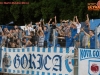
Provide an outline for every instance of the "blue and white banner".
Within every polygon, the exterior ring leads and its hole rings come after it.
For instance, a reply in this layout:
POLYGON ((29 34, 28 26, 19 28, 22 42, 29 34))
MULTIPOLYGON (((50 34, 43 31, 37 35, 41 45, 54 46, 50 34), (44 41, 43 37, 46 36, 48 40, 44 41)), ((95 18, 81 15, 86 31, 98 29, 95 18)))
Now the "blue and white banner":
POLYGON ((65 48, 56 47, 54 48, 55 47, 47 48, 32 47, 22 48, 4 48, 6 47, 2 48, 2 56, 1 67, 0 71, 3 72, 17 74, 25 74, 29 75, 27 74, 34 75, 75 75, 73 74, 74 72, 74 58, 73 60, 74 54, 74 48, 72 47, 67 49, 65 48))
POLYGON ((80 49, 78 50, 79 52, 79 58, 77 59, 79 59, 78 63, 79 63, 78 71, 78 75, 100 75, 100 49, 80 49))

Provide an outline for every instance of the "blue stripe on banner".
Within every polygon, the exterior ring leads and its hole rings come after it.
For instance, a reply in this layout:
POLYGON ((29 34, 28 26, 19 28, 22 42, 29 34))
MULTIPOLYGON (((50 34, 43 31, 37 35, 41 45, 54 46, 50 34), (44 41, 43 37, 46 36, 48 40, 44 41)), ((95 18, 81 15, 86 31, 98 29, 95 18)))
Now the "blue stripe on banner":
POLYGON ((30 52, 30 48, 28 46, 27 48, 27 52, 30 52))
POLYGON ((74 50, 72 50, 72 53, 74 53, 74 50))
POLYGON ((63 53, 63 48, 60 48, 60 53, 63 53))
POLYGON ((42 75, 45 75, 45 72, 42 72, 42 75))
POLYGON ((34 46, 32 46, 32 51, 34 51, 34 46))
POLYGON ((74 65, 74 59, 71 60, 73 67, 74 65))
POLYGON ((37 47, 37 52, 40 52, 40 47, 37 47))
POLYGON ((42 51, 43 52, 45 52, 45 48, 43 46, 42 51))
POLYGON ((6 48, 4 46, 4 52, 6 52, 6 48))
POLYGON ((17 73, 20 73, 19 69, 18 71, 17 69, 17 73))
POLYGON ((9 47, 8 52, 11 52, 11 49, 9 47))
POLYGON ((27 71, 26 74, 29 74, 29 71, 27 71))
POLYGON ((20 52, 20 49, 17 49, 17 52, 20 52))
POLYGON ((56 75, 56 73, 53 73, 53 75, 56 75))
POLYGON ((13 52, 15 52, 15 49, 13 47, 13 52))
POLYGON ((15 73, 15 70, 13 70, 13 73, 15 73))
POLYGON ((36 75, 39 75, 39 71, 38 70, 36 75))
POLYGON ((49 53, 51 53, 51 47, 49 47, 48 50, 49 53))
POLYGON ((32 75, 34 75, 34 71, 32 71, 32 75))
POLYGON ((50 73, 47 73, 47 75, 50 75, 50 73))
POLYGON ((63 74, 58 74, 61 75, 63 74))
POLYGON ((54 47, 54 51, 56 54, 57 51, 57 47, 54 47))
POLYGON ((8 69, 8 72, 11 73, 11 69, 8 69))
POLYGON ((66 48, 66 53, 69 53, 69 48, 66 48))
POLYGON ((0 68, 0 72, 2 72, 2 68, 0 68))
POLYGON ((65 66, 68 72, 71 72, 72 70, 69 65, 69 62, 67 58, 65 61, 65 66))
POLYGON ((22 70, 22 74, 24 74, 24 70, 22 70))
POLYGON ((22 52, 25 52, 25 50, 26 49, 22 48, 22 52))

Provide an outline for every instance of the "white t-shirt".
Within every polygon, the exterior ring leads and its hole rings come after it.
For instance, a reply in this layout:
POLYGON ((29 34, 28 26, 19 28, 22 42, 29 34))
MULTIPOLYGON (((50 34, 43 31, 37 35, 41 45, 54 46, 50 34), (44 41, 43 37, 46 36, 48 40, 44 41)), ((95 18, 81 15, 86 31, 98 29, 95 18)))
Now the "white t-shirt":
POLYGON ((34 31, 35 30, 31 27, 28 27, 28 35, 30 35, 30 31, 34 31))
POLYGON ((79 33, 81 28, 81 24, 79 23, 80 24, 76 24, 77 28, 77 33, 79 33))

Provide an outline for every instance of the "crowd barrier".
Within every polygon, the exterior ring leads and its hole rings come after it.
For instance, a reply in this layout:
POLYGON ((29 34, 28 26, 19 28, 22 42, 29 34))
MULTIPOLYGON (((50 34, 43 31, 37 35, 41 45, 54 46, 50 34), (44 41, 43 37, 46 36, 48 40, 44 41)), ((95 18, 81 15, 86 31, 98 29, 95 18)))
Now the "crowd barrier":
MULTIPOLYGON (((2 47, 0 51, 1 51, 0 58, 0 72, 2 73, 17 74, 24 75, 22 74, 31 75, 75 75, 77 74, 74 74, 75 68, 74 69, 75 65, 74 51, 74 47, 67 48, 55 47, 43 48, 35 47, 19 48, 8 48, 2 47)), ((100 49, 89 49, 79 48, 78 51, 78 63, 77 61, 78 65, 77 65, 78 67, 78 74, 76 75, 96 75, 100 75, 100 49)))
POLYGON ((24 74, 29 75, 27 74, 34 75, 73 75, 74 71, 73 66, 74 68, 74 58, 73 60, 74 54, 74 47, 71 47, 67 49, 67 48, 54 47, 44 48, 35 47, 19 48, 7 48, 3 47, 1 51, 1 53, 0 72, 8 73, 17 74, 24 74))
POLYGON ((79 51, 78 64, 78 75, 100 75, 100 49, 83 49, 81 48, 77 51, 79 51))

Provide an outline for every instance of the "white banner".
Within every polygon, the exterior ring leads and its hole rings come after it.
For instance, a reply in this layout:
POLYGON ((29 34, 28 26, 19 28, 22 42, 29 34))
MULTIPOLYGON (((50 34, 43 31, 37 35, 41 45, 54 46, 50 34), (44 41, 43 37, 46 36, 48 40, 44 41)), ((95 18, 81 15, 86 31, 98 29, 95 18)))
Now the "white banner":
POLYGON ((78 75, 100 75, 100 49, 80 49, 78 50, 79 52, 79 57, 78 60, 79 58, 78 62, 79 64, 78 71, 78 75))
POLYGON ((57 48, 50 47, 52 48, 44 48, 34 47, 30 47, 28 48, 1 48, 3 49, 2 51, 1 72, 11 73, 16 74, 24 74, 39 75, 74 75, 73 72, 74 74, 73 68, 74 70, 73 64, 74 66, 74 59, 72 59, 74 56, 74 49, 73 47, 69 48, 70 49, 55 47, 57 48))

